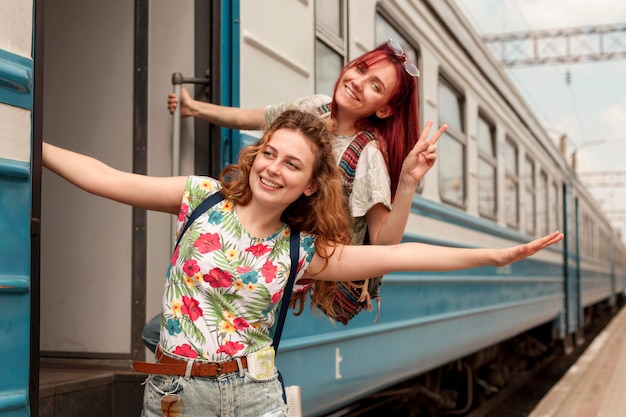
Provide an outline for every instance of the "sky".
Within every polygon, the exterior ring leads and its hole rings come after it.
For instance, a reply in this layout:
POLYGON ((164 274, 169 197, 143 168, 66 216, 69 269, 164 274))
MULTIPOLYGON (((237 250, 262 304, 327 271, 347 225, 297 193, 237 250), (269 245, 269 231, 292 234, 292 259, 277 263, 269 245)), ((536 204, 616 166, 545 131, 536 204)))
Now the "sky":
MULTIPOLYGON (((508 73, 555 141, 564 132, 568 138, 568 156, 576 150, 579 177, 585 182, 585 172, 623 171, 626 178, 626 62, 626 58, 595 62, 506 68, 508 73), (566 74, 569 70, 570 83, 566 83, 566 74)), ((455 0, 479 34, 490 34, 608 24, 626 24, 626 2, 610 0, 455 0)), ((617 228, 621 230, 623 240, 626 241, 626 184, 614 188, 598 187, 590 190, 617 228)), ((626 44, 626 33, 621 36, 621 45, 626 44)))

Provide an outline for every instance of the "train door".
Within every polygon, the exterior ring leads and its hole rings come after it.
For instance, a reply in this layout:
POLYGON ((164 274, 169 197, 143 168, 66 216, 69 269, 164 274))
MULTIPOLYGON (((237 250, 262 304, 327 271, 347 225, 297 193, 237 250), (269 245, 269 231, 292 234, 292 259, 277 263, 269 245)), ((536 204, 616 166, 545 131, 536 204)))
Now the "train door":
POLYGON ((578 334, 579 327, 582 326, 580 290, 579 253, 578 203, 576 197, 575 199, 573 186, 570 181, 570 186, 563 187, 563 212, 565 222, 564 229, 566 233, 566 238, 564 243, 565 269, 565 289, 566 329, 566 337, 569 342, 576 343, 578 334))
POLYGON ((37 353, 38 313, 37 307, 31 313, 31 304, 36 307, 38 268, 31 266, 31 259, 38 259, 32 254, 38 250, 38 218, 39 169, 32 169, 40 165, 33 156, 38 145, 33 143, 34 133, 34 94, 35 71, 33 45, 36 10, 34 2, 21 0, 3 1, 3 12, 0 18, 0 113, 0 416, 23 417, 36 410, 37 380, 37 360, 31 361, 31 356, 36 357, 37 353), (31 373, 34 374, 34 389, 30 391, 31 373), (31 317, 33 322, 34 336, 31 343, 31 317))

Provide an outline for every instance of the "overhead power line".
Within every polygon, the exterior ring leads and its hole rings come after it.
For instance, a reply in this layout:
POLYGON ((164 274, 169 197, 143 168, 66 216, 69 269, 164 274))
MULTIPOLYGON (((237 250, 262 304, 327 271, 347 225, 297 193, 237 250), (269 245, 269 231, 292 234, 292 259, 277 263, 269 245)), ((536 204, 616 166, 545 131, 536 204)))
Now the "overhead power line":
POLYGON ((599 25, 545 30, 538 30, 484 35, 483 40, 493 53, 498 61, 505 67, 571 63, 590 61, 600 61, 626 58, 626 23, 618 24, 599 25))
POLYGON ((580 172, 577 174, 588 188, 592 189, 595 188, 607 188, 626 187, 626 171, 593 171, 591 172, 580 172))
POLYGON ((605 210, 605 214, 612 222, 626 221, 626 209, 614 209, 610 210, 605 210))

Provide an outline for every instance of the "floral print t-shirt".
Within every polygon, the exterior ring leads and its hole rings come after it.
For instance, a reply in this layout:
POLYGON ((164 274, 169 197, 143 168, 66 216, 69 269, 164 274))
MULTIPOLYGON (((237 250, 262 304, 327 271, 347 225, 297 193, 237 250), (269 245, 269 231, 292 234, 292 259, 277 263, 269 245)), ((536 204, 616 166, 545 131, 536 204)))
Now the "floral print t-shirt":
MULTIPOLYGON (((247 355, 273 343, 270 332, 278 313, 278 309, 290 270, 289 237, 292 230, 285 224, 277 232, 266 238, 256 238, 247 232, 237 218, 235 205, 230 200, 222 200, 196 219, 185 233, 173 254, 165 285, 161 329, 160 345, 163 350, 173 355, 216 362, 220 362, 247 355)), ((178 234, 194 209, 208 197, 221 189, 221 182, 208 177, 190 176, 186 185, 178 221, 178 234)), ((299 282, 314 253, 314 236, 301 233, 298 268, 293 292, 306 290, 309 282, 299 282)))
MULTIPOLYGON (((368 143, 361 152, 355 172, 354 181, 352 187, 352 193, 348 196, 348 202, 352 217, 354 218, 352 236, 352 245, 358 245, 363 243, 367 224, 365 215, 373 206, 380 203, 391 209, 391 182, 383 153, 379 149, 377 141, 373 140, 368 143)), ((265 119, 269 126, 281 113, 287 110, 299 110, 312 112, 317 114, 316 110, 332 100, 329 96, 319 94, 280 104, 265 107, 265 119)), ((356 135, 350 136, 334 135, 333 148, 337 164, 344 152, 356 135)), ((322 117, 326 117, 330 114, 323 114, 322 117)))

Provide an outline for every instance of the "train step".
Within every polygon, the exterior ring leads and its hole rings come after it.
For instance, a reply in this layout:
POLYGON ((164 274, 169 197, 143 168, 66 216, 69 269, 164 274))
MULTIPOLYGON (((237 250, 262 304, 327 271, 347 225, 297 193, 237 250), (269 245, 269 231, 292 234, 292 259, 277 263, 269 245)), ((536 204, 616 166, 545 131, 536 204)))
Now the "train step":
POLYGON ((89 369, 58 367, 42 367, 40 369, 39 398, 39 417, 57 417, 66 416, 116 417, 137 416, 141 415, 143 392, 142 384, 145 379, 145 375, 121 369, 89 369))

